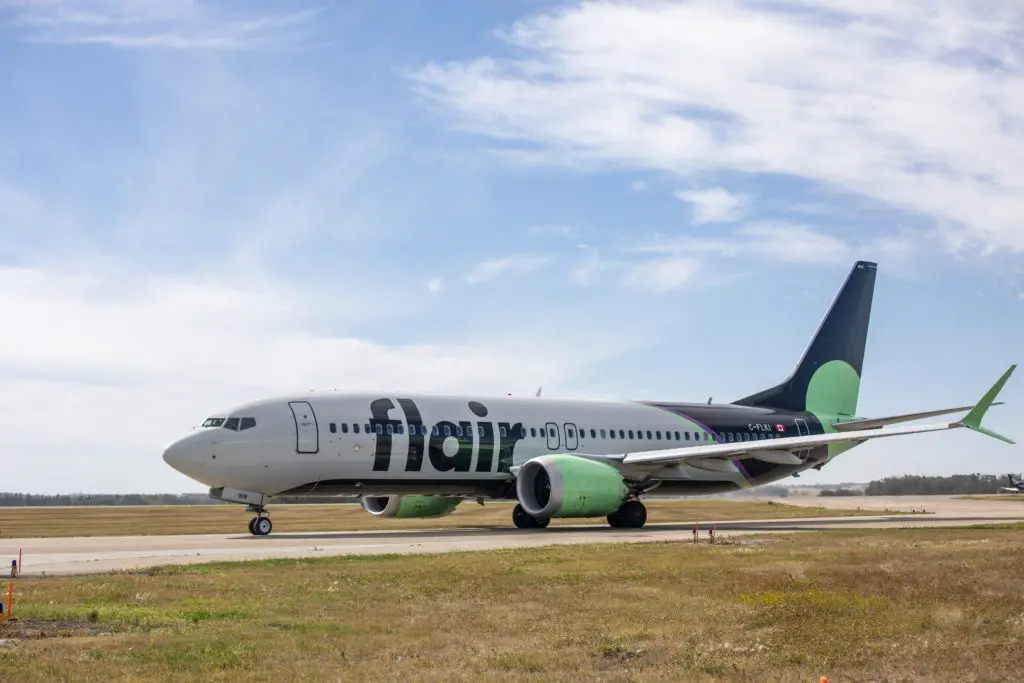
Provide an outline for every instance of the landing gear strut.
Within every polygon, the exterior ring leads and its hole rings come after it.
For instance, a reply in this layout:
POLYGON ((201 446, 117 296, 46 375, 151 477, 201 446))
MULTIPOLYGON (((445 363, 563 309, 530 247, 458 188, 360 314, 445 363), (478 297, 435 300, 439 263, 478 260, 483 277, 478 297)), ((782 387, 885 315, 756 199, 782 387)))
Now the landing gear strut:
POLYGON ((645 525, 647 517, 647 512, 645 506, 638 500, 628 500, 618 510, 607 517, 608 522, 611 527, 622 528, 641 528, 645 525))
POLYGON ((257 516, 251 519, 248 525, 249 532, 256 536, 265 536, 271 533, 272 528, 272 524, 265 507, 249 505, 246 509, 249 512, 256 512, 257 516))
POLYGON ((513 521, 516 527, 521 529, 534 528, 543 528, 547 527, 550 521, 549 519, 540 520, 530 515, 522 508, 521 504, 517 503, 513 511, 513 521))

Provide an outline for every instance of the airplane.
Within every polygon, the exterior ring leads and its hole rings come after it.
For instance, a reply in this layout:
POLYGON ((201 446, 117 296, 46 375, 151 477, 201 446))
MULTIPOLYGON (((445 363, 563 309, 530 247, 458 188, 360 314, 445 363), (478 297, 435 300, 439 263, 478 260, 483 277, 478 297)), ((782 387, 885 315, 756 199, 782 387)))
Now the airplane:
POLYGON ((215 414, 164 450, 163 459, 174 469, 210 487, 211 498, 247 505, 250 534, 264 537, 272 531, 267 502, 279 496, 358 496, 366 513, 381 518, 441 517, 450 514, 465 500, 516 500, 511 517, 515 528, 544 529, 553 518, 605 518, 612 528, 642 528, 648 516, 642 498, 652 493, 680 495, 717 494, 765 484, 823 466, 846 451, 873 439, 965 428, 1014 444, 1013 440, 984 428, 980 422, 1017 366, 1011 366, 975 405, 871 418, 856 415, 877 267, 874 262, 856 261, 791 375, 779 384, 727 404, 650 401, 571 400, 538 396, 529 397, 326 391, 284 395, 253 401, 215 414), (908 426, 891 425, 968 410, 961 420, 908 426))
POLYGON ((1024 493, 1024 481, 1012 474, 1006 474, 1010 484, 1010 487, 1000 487, 999 491, 1003 492, 1024 493))

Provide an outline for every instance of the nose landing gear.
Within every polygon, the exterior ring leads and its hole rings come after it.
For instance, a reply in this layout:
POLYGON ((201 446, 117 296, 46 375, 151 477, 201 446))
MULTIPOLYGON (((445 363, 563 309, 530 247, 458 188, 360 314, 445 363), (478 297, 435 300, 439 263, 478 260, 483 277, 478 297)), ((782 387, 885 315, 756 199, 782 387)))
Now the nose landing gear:
POLYGON ((251 519, 248 525, 249 532, 255 536, 264 536, 269 535, 272 529, 272 523, 269 516, 267 515, 265 507, 249 505, 246 509, 250 512, 256 512, 257 516, 251 519))

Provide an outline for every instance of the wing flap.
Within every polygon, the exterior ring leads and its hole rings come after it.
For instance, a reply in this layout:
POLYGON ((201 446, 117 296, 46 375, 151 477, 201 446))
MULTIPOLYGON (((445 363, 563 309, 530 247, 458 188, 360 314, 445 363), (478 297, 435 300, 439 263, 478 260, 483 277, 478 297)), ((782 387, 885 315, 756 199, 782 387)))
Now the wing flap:
MULTIPOLYGON (((753 456, 763 460, 769 457, 784 459, 783 453, 790 455, 795 459, 786 459, 785 464, 797 464, 802 461, 790 452, 830 443, 859 442, 871 439, 951 429, 967 426, 955 422, 888 429, 876 429, 817 435, 790 437, 770 440, 771 446, 767 449, 758 445, 769 442, 745 442, 730 444, 717 444, 679 449, 626 454, 621 462, 626 465, 652 463, 687 462, 692 459, 725 458, 731 459, 753 456)), ((777 460, 765 460, 769 462, 777 462, 777 460)))

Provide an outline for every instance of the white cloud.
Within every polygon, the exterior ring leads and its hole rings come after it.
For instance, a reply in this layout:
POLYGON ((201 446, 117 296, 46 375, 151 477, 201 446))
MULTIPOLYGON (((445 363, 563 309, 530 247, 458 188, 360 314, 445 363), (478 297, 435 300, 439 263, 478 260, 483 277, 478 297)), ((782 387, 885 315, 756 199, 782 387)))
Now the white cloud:
POLYGON ((696 259, 684 257, 669 257, 669 258, 650 260, 636 265, 629 272, 622 283, 627 287, 644 291, 652 291, 661 293, 678 289, 689 283, 700 269, 700 262, 696 259))
POLYGON ((842 240, 800 224, 761 222, 751 222, 740 227, 730 234, 712 238, 687 236, 653 241, 635 248, 637 252, 683 254, 711 254, 719 257, 742 258, 751 258, 762 261, 816 264, 839 263, 849 261, 853 256, 853 248, 842 240))
POLYGON ((578 232, 577 228, 573 225, 559 224, 553 225, 538 225, 530 228, 531 234, 540 235, 548 235, 565 238, 571 238, 576 236, 578 232))
POLYGON ((579 249, 587 252, 588 254, 581 264, 571 270, 570 277, 572 282, 581 286, 590 286, 595 285, 599 281, 602 270, 604 270, 607 264, 603 263, 599 249, 591 245, 578 245, 579 249))
POLYGON ((666 171, 688 178, 708 170, 795 176, 931 218, 950 227, 943 233, 974 249, 1024 251, 1024 165, 1024 90, 1019 43, 1024 7, 1018 3, 912 0, 900 3, 781 0, 771 3, 650 0, 642 3, 599 1, 576 4, 518 22, 499 36, 526 53, 522 58, 491 58, 427 65, 414 76, 421 90, 445 105, 459 126, 502 140, 541 144, 547 162, 666 171))
POLYGON ((427 281, 426 286, 429 292, 433 294, 439 293, 443 288, 443 280, 440 278, 433 278, 427 281))
MULTIPOLYGON (((57 264, 44 267, 0 269, 0 318, 5 324, 0 340, 0 430, 6 474, 4 486, 11 490, 60 491, 202 490, 201 485, 174 474, 159 457, 164 446, 212 412, 261 396, 310 389, 364 389, 531 394, 539 383, 558 385, 607 353, 616 344, 590 344, 515 334, 486 342, 385 344, 322 328, 322 319, 338 294, 320 295, 283 281, 198 276, 160 277, 146 274, 73 269, 57 264)), ((366 309, 364 296, 354 289, 342 306, 357 310, 366 309)), ((354 330, 366 327, 361 316, 354 330)), ((393 312, 407 320, 406 309, 393 312)))
POLYGON ((253 13, 231 13, 220 7, 197 3, 192 0, 63 0, 59 2, 38 1, 14 2, 13 6, 18 10, 14 23, 24 28, 28 39, 32 41, 66 44, 101 44, 118 48, 156 48, 186 50, 239 50, 262 49, 299 44, 309 37, 306 29, 323 8, 317 7, 281 14, 253 13))
POLYGON ((513 272, 522 273, 536 270, 544 266, 551 258, 544 255, 516 254, 506 256, 486 259, 476 265, 466 277, 466 281, 472 283, 479 283, 491 280, 505 272, 513 272))
POLYGON ((675 197, 694 206, 694 223, 699 224, 717 222, 733 222, 742 216, 742 210, 748 201, 746 196, 731 193, 723 188, 713 188, 704 190, 676 191, 675 197))

